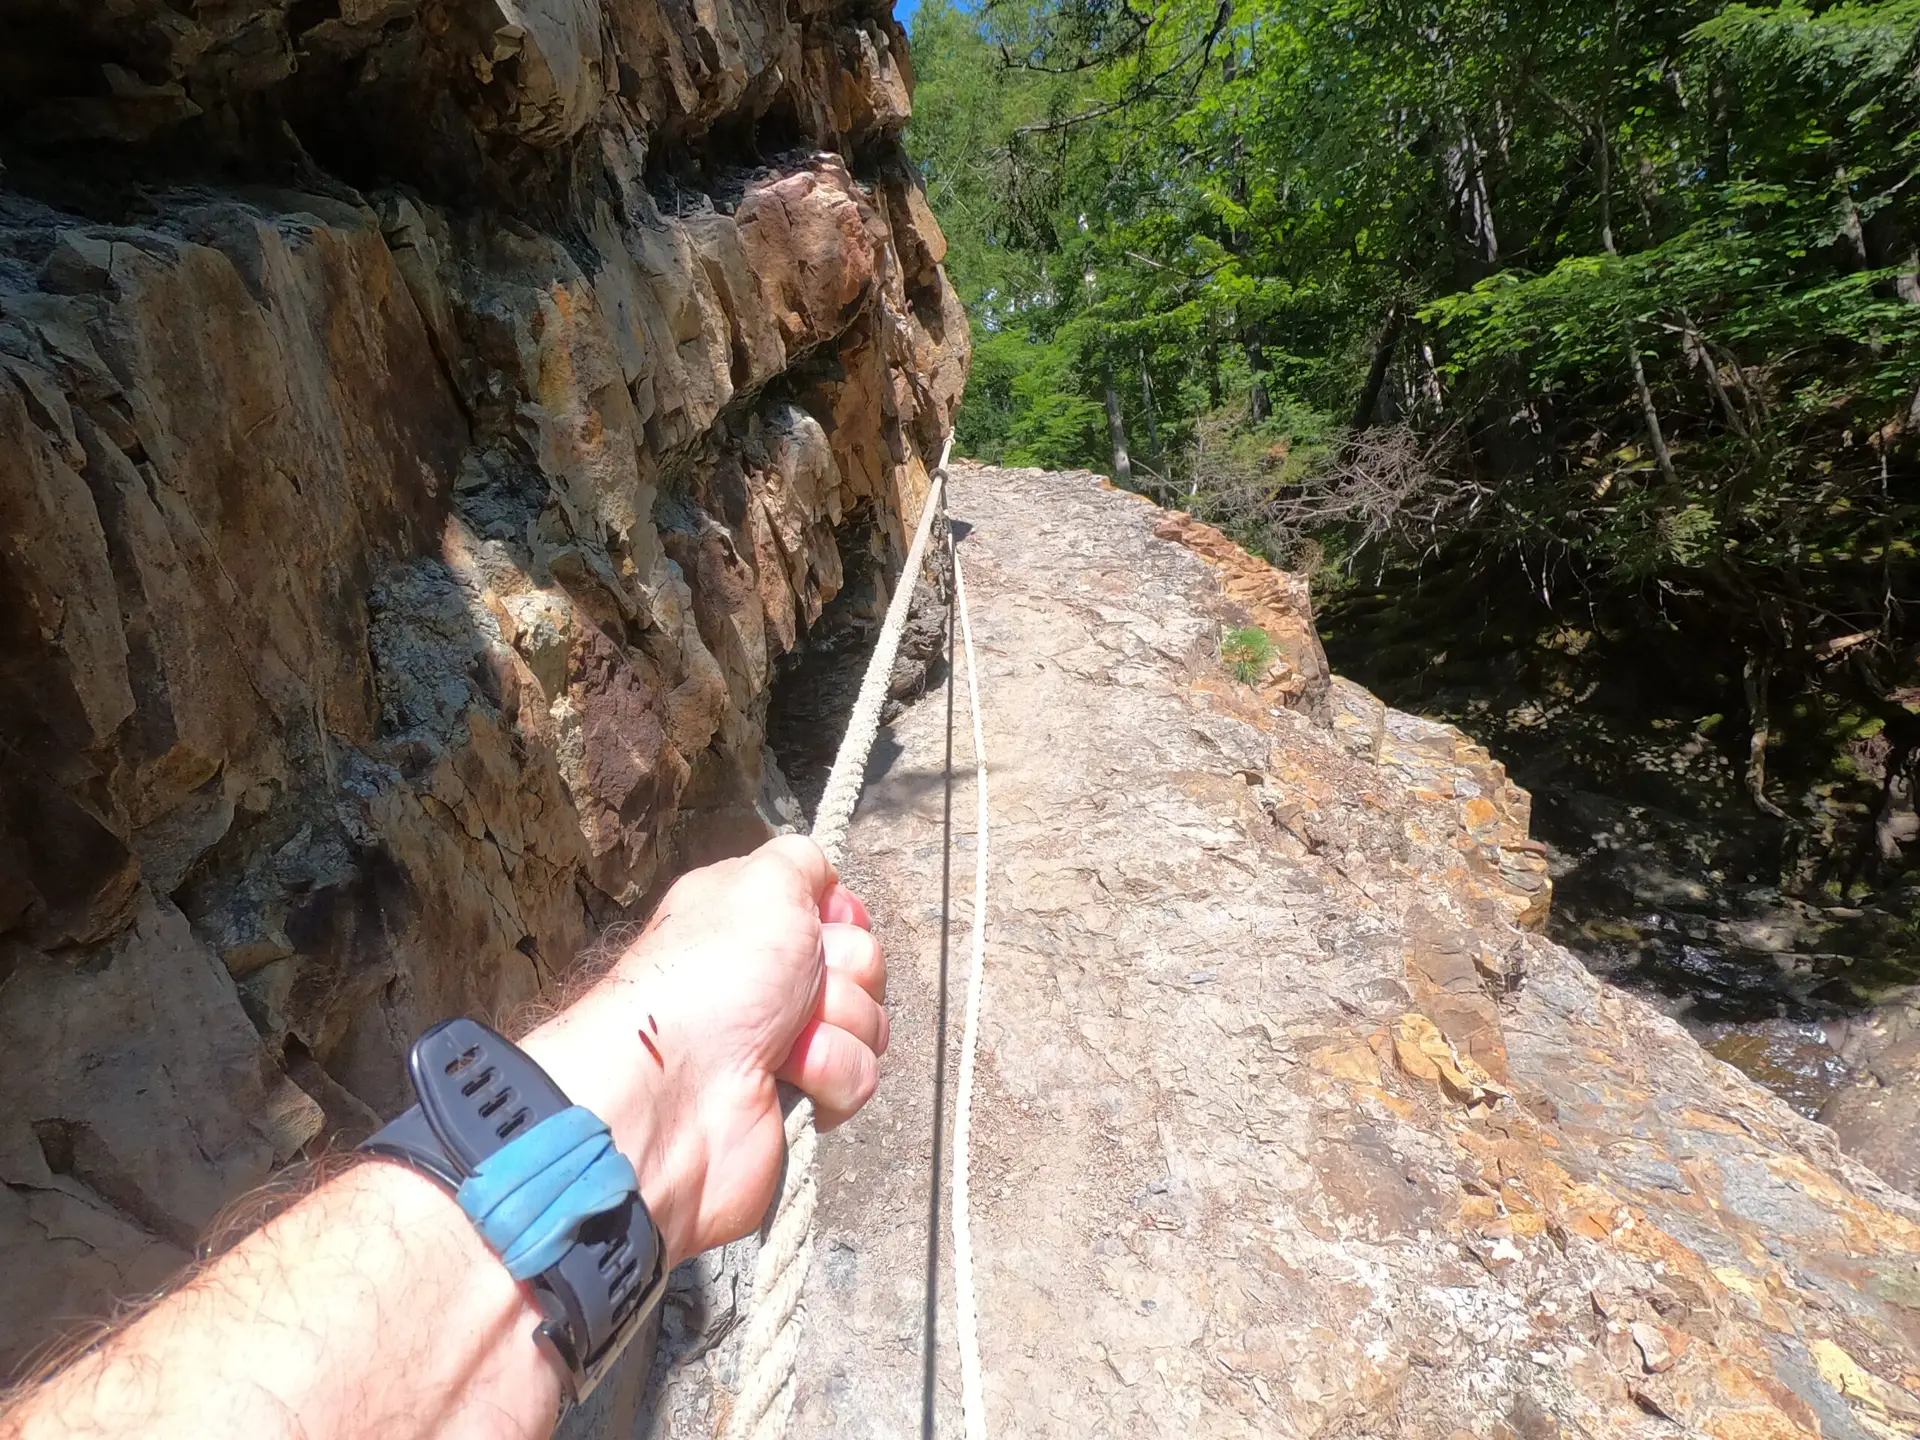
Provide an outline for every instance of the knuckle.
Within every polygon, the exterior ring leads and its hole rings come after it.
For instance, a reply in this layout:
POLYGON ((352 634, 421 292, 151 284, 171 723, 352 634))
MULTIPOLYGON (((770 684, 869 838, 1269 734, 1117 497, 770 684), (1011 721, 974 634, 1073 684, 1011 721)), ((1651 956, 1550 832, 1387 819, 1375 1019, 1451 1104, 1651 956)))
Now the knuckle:
POLYGON ((797 868, 790 857, 782 853, 768 849, 763 849, 742 860, 744 873, 762 884, 793 884, 797 879, 797 868))
POLYGON ((862 1106, 876 1094, 879 1079, 877 1058, 872 1051, 861 1046, 857 1059, 857 1070, 853 1092, 855 1108, 862 1106))
POLYGON ((836 1088, 841 1098, 855 1106, 870 1098, 877 1083, 877 1065, 873 1053, 855 1037, 849 1035, 839 1047, 836 1057, 836 1088))
POLYGON ((868 931, 852 925, 840 924, 828 927, 833 967, 871 992, 884 983, 885 963, 879 942, 868 931))
POLYGON ((882 949, 878 941, 866 930, 856 930, 852 933, 858 937, 850 946, 851 970, 861 985, 878 999, 884 998, 886 968, 882 949))
POLYGON ((823 872, 827 869, 824 853, 810 837, 794 834, 774 837, 751 856, 754 862, 777 867, 794 878, 797 883, 810 885, 816 872, 823 872))
POLYGON ((869 1048, 877 1052, 883 1045, 883 1038, 887 1032, 887 1023, 884 1008, 870 996, 862 992, 860 996, 860 1012, 861 1024, 855 1033, 869 1048))

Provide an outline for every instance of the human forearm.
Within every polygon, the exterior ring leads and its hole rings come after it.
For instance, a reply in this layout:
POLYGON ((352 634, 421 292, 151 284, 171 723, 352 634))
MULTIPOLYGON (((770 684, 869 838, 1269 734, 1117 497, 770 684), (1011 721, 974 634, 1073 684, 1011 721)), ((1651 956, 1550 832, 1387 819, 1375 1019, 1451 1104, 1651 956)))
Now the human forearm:
POLYGON ((545 1435, 559 1407, 562 1374, 530 1338, 539 1318, 524 1289, 513 1281, 450 1196, 428 1179, 395 1165, 366 1163, 335 1180, 238 1244, 179 1292, 35 1394, 12 1421, 23 1440, 54 1436, 259 1437, 300 1434, 314 1440, 466 1433, 545 1435))
MULTIPOLYGON (((565 1383, 561 1369, 532 1339, 542 1317, 524 1288, 513 1281, 453 1197, 434 1181, 403 1166, 369 1160, 324 1186, 228 1252, 186 1287, 46 1388, 26 1410, 22 1435, 204 1436, 407 1437, 446 1434, 544 1435, 551 1428, 565 1383)), ((704 1166, 695 1127, 674 1123, 673 1105, 698 1099, 669 1093, 665 1069, 632 1063, 646 1058, 627 1013, 666 1008, 669 997, 648 998, 649 986, 608 983, 525 1038, 523 1046, 575 1100, 603 1116, 640 1174, 643 1194, 676 1262, 691 1248, 688 1200, 697 1195, 704 1166)))
MULTIPOLYGON (((307 1437, 537 1436, 549 1433, 567 1383, 561 1367, 533 1336, 542 1316, 447 1191, 401 1164, 368 1161, 307 1198, 214 1263, 189 1285, 29 1396, 0 1425, 0 1440, 68 1440, 72 1437, 307 1437)), ((674 888, 649 931, 584 998, 520 1042, 572 1102, 598 1115, 633 1168, 671 1263, 752 1229, 779 1175, 783 1144, 775 1076, 796 1082, 814 1096, 824 1123, 853 1112, 871 1095, 886 1036, 884 969, 859 902, 839 888, 815 846, 787 839, 750 858, 699 871, 674 888)))

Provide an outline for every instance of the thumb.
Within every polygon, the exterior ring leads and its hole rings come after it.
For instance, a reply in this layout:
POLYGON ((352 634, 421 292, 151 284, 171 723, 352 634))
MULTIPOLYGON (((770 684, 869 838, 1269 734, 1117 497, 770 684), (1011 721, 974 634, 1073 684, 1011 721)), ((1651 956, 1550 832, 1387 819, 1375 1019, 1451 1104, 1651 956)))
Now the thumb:
POLYGON ((816 908, 837 879, 837 871, 818 844, 808 837, 795 834, 777 836, 763 844, 751 857, 754 862, 781 864, 796 872, 816 908))

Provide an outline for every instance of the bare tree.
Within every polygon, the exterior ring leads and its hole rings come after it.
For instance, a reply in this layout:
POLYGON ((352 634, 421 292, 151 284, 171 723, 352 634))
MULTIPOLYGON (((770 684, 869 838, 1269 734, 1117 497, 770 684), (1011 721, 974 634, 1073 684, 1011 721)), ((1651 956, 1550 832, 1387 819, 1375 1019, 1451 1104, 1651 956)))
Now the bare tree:
POLYGON ((1131 488, 1133 483, 1132 470, 1127 444, 1121 402, 1114 383, 1110 364, 1103 364, 1103 377, 1106 407, 1112 451, 1113 481, 1122 488, 1131 488))
POLYGON ((1337 526, 1349 529, 1358 547, 1396 536, 1423 545, 1454 518, 1469 513, 1485 495, 1482 488, 1457 476, 1445 459, 1451 437, 1427 435, 1407 425, 1383 425, 1352 433, 1334 452, 1310 466, 1294 462, 1285 447, 1253 448, 1237 437, 1230 421, 1213 416, 1200 422, 1187 455, 1188 493, 1178 498, 1192 513, 1279 558, 1297 553, 1321 531, 1337 526))

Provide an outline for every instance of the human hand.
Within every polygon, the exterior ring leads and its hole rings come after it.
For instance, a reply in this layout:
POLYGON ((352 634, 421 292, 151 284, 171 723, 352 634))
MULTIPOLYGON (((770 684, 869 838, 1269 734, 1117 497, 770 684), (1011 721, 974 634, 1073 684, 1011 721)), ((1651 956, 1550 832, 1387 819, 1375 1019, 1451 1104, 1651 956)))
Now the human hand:
POLYGON ((841 885, 817 844, 800 836, 773 839, 751 855, 691 872, 672 887, 645 931, 585 997, 522 1041, 573 1100, 600 1114, 639 1173, 642 1192, 667 1241, 671 1263, 757 1227, 773 1195, 784 1155, 784 1131, 775 1082, 784 1079, 813 1097, 820 1129, 840 1123, 872 1097, 888 1041, 884 962, 863 903, 841 885))

